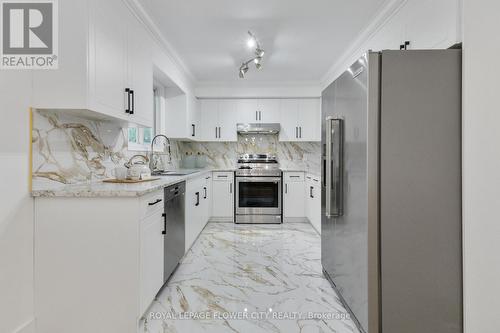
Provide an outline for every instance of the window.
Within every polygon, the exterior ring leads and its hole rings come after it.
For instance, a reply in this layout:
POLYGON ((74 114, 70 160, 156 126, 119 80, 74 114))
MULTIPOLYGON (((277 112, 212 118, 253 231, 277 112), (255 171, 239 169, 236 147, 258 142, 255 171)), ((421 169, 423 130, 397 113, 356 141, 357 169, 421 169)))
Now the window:
POLYGON ((128 151, 149 151, 152 140, 155 134, 154 129, 157 128, 158 120, 160 113, 160 109, 158 89, 155 87, 153 91, 154 95, 154 105, 153 103, 154 110, 154 128, 145 128, 141 127, 129 127, 127 132, 128 144, 128 151))

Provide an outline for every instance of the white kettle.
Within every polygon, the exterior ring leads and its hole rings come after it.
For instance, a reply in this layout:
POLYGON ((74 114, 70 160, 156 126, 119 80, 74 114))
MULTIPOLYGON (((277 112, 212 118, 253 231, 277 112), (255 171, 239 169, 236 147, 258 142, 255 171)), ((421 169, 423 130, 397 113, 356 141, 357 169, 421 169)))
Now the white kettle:
POLYGON ((132 180, 136 180, 147 179, 151 177, 151 171, 148 165, 149 160, 147 156, 141 155, 133 155, 127 163, 123 164, 128 168, 127 174, 127 178, 132 180))

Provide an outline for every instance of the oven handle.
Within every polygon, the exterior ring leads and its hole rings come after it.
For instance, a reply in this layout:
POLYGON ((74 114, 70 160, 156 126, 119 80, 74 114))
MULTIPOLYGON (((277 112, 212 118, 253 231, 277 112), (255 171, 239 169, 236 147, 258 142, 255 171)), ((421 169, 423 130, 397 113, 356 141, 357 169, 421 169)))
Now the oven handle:
POLYGON ((241 183, 242 182, 281 182, 281 177, 236 177, 237 182, 241 183))

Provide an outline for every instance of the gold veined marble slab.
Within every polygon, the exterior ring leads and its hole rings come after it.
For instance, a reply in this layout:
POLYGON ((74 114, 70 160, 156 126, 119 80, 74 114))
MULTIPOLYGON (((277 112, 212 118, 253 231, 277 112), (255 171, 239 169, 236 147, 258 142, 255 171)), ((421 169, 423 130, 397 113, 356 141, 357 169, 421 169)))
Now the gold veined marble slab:
POLYGON ((288 223, 280 225, 238 225, 230 223, 208 223, 175 272, 145 315, 148 319, 144 330, 144 322, 139 332, 162 333, 184 332, 195 333, 201 332, 216 333, 297 333, 316 332, 359 333, 354 323, 347 314, 338 296, 322 274, 320 237, 309 223, 288 223))

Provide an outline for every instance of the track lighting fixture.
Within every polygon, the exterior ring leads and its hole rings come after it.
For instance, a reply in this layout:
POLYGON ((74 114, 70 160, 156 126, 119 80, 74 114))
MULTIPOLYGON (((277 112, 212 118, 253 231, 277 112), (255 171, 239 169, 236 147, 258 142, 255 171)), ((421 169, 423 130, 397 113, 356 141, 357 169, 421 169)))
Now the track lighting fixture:
POLYGON ((243 62, 239 69, 239 77, 243 79, 248 71, 249 69, 248 65, 252 62, 255 64, 256 69, 260 70, 262 67, 262 59, 264 55, 265 51, 263 50, 258 42, 258 41, 254 34, 250 31, 248 31, 248 33, 250 37, 247 42, 247 46, 251 48, 255 48, 255 52, 254 50, 255 57, 245 62, 243 62))

